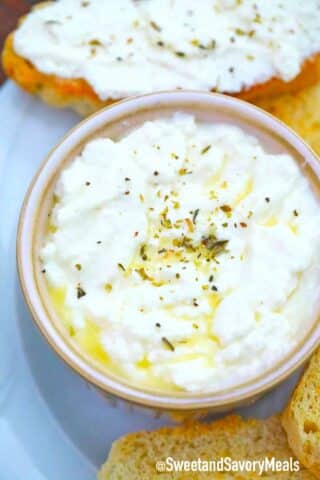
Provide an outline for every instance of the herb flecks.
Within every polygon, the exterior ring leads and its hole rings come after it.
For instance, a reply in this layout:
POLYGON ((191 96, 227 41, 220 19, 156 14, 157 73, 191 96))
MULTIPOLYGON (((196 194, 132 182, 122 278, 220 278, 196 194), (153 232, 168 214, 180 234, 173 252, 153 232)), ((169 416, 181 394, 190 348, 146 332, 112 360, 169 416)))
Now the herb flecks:
POLYGON ((172 223, 170 219, 167 216, 169 210, 167 206, 161 213, 160 215, 161 219, 161 226, 167 229, 172 229, 172 223))
POLYGON ((162 337, 162 339, 161 339, 164 344, 167 348, 173 352, 175 351, 175 347, 174 346, 166 337, 162 337))
POLYGON ((194 225, 192 221, 190 220, 192 219, 186 218, 185 220, 187 227, 188 231, 192 233, 193 231, 194 233, 194 225))
POLYGON ((232 212, 232 208, 228 205, 223 205, 219 207, 221 208, 220 209, 225 213, 230 213, 232 212))
POLYGON ((79 283, 76 288, 77 292, 77 298, 79 299, 86 295, 86 292, 84 290, 80 285, 79 283))
POLYGON ((89 41, 89 45, 92 46, 103 46, 102 42, 100 40, 96 39, 92 39, 89 41))
POLYGON ((160 32, 162 31, 162 29, 156 22, 152 21, 150 21, 150 25, 155 31, 160 32))
POLYGON ((147 256, 146 251, 147 247, 146 244, 142 244, 140 248, 139 254, 140 252, 140 257, 141 257, 143 261, 147 261, 148 260, 148 256, 147 256))
POLYGON ((243 30, 239 28, 236 28, 235 33, 240 36, 242 36, 246 35, 246 32, 243 30))
POLYGON ((192 219, 194 226, 196 223, 196 221, 200 210, 198 209, 200 208, 198 208, 194 210, 192 219))
POLYGON ((112 288, 113 288, 111 283, 106 283, 104 286, 104 290, 108 292, 109 294, 112 290, 112 288))
POLYGON ((186 168, 180 168, 178 172, 180 176, 183 176, 188 174, 192 174, 192 171, 188 171, 188 169, 186 168))
POLYGON ((204 147, 201 151, 201 155, 203 155, 207 153, 211 148, 211 145, 208 145, 204 147))
POLYGON ((190 41, 191 45, 200 49, 201 50, 211 50, 216 48, 216 40, 213 39, 206 44, 200 43, 201 42, 197 39, 194 39, 190 41))
POLYGON ((216 256, 226 251, 227 243, 228 245, 229 240, 217 240, 215 236, 213 235, 210 235, 202 237, 202 244, 210 251, 213 256, 216 256))
POLYGON ((122 263, 118 263, 117 265, 119 266, 117 267, 123 271, 127 271, 126 270, 122 263))
POLYGON ((47 25, 62 25, 62 23, 60 21, 56 20, 48 20, 44 22, 47 25))

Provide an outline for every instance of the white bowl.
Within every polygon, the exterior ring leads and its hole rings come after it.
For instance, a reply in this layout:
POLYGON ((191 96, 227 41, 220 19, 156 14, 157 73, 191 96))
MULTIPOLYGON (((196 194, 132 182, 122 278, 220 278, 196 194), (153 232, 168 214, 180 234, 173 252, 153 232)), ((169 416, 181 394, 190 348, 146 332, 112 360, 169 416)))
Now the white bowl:
POLYGON ((177 413, 190 412, 203 414, 209 411, 223 410, 250 402, 285 379, 299 367, 310 355, 317 345, 320 337, 320 326, 317 318, 295 348, 285 357, 262 375, 243 384, 218 392, 201 394, 156 392, 129 383, 111 372, 107 372, 89 358, 69 339, 56 319, 44 282, 38 272, 38 253, 43 231, 43 221, 51 207, 51 194, 55 181, 66 161, 66 157, 81 147, 91 135, 98 135, 102 128, 112 135, 118 135, 147 119, 165 115, 177 111, 191 112, 200 119, 205 118, 213 122, 222 121, 236 124, 256 135, 271 153, 288 152, 297 158, 314 188, 319 188, 320 168, 317 158, 310 148, 292 131, 269 114, 247 103, 228 96, 190 91, 174 91, 157 93, 129 99, 115 104, 100 111, 82 122, 68 133, 49 155, 34 178, 25 199, 21 213, 17 241, 17 253, 18 269, 23 293, 37 325, 49 343, 60 357, 83 377, 106 393, 138 405, 177 413))

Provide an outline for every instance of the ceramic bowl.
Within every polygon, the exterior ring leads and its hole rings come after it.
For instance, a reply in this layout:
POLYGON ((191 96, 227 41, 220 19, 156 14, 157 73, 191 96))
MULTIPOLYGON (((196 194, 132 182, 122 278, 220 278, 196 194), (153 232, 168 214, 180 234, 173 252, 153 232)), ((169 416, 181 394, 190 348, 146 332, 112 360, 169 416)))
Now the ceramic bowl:
POLYGON ((184 416, 189 414, 202 415, 208 412, 225 410, 249 403, 285 379, 299 367, 310 355, 317 345, 320 337, 320 325, 317 317, 301 337, 298 343, 288 355, 261 375, 243 384, 219 392, 198 394, 186 393, 168 393, 149 390, 128 382, 103 368, 85 355, 66 333, 53 310, 43 277, 39 273, 39 263, 38 254, 44 229, 44 223, 52 204, 52 192, 57 178, 71 155, 80 150, 89 138, 103 134, 116 138, 148 119, 169 115, 177 111, 193 113, 196 118, 212 122, 225 122, 237 125, 258 137, 268 152, 276 153, 288 152, 297 159, 303 171, 308 177, 313 188, 318 193, 320 170, 317 158, 310 148, 290 129, 270 115, 250 104, 224 95, 187 91, 171 91, 136 97, 117 103, 102 110, 83 121, 66 135, 63 139, 51 152, 33 179, 22 208, 17 239, 17 254, 18 270, 23 292, 35 322, 50 345, 65 362, 88 381, 101 390, 108 396, 160 412, 165 411, 184 416))

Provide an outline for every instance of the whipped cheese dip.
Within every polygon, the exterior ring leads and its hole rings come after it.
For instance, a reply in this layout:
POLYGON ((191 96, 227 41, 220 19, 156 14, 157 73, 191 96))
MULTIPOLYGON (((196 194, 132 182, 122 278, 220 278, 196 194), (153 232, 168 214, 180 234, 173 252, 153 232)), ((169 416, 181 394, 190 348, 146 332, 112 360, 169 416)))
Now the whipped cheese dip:
POLYGON ((298 75, 305 60, 320 52, 320 0, 202 0, 197 2, 190 0, 58 0, 35 10, 25 18, 14 35, 14 49, 18 54, 32 62, 40 72, 66 78, 84 78, 102 100, 126 97, 130 95, 177 88, 212 90, 229 93, 237 93, 276 77, 288 82, 298 75))
POLYGON ((193 392, 212 391, 242 383, 272 367, 301 339, 314 318, 319 297, 320 216, 318 201, 294 158, 286 154, 268 154, 257 139, 235 126, 197 122, 193 116, 177 113, 171 117, 146 122, 116 142, 108 138, 92 139, 62 172, 55 189, 54 204, 41 253, 42 271, 48 283, 51 297, 59 315, 67 323, 71 336, 96 360, 116 370, 135 383, 165 390, 181 390, 193 392))

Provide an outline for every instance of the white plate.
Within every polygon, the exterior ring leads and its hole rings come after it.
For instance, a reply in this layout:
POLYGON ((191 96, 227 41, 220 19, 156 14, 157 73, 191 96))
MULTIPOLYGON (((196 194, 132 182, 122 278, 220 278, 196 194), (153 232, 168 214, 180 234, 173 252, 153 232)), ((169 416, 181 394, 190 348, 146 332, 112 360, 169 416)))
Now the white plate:
MULTIPOLYGON (((18 90, 13 84, 7 83, 0 91, 0 254, 0 316, 1 320, 0 345, 0 480, 94 480, 97 469, 106 457, 113 440, 127 432, 143 429, 151 429, 170 422, 165 418, 156 420, 146 415, 110 406, 103 397, 72 371, 55 355, 36 329, 21 295, 16 273, 15 256, 16 227, 20 208, 27 188, 36 170, 49 151, 66 132, 79 121, 79 117, 68 111, 53 110, 18 90)), ((244 415, 264 417, 279 411, 283 408, 297 379, 297 374, 275 390, 251 406, 239 411, 244 415)))

